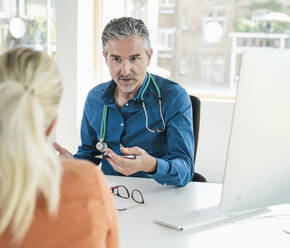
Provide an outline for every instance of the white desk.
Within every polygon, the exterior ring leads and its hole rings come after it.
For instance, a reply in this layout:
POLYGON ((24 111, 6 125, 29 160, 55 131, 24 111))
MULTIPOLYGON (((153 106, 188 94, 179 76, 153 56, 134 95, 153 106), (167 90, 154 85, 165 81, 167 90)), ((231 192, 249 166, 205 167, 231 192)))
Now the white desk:
POLYGON ((221 184, 201 183, 191 183, 184 188, 180 188, 160 185, 151 179, 121 177, 111 176, 106 176, 110 186, 121 184, 125 186, 130 190, 134 189, 138 189, 142 192, 145 202, 145 206, 130 209, 118 213, 119 220, 120 240, 120 248, 128 248, 132 247, 145 248, 153 247, 160 248, 164 247, 169 248, 190 248, 194 247, 198 248, 207 247, 228 247, 235 248, 239 247, 260 248, 271 247, 290 248, 290 235, 283 232, 283 228, 290 225, 290 217, 278 218, 260 218, 243 220, 235 223, 230 223, 196 231, 179 231, 158 225, 153 222, 156 217, 173 213, 183 212, 187 210, 209 206, 218 204, 222 188, 221 184))

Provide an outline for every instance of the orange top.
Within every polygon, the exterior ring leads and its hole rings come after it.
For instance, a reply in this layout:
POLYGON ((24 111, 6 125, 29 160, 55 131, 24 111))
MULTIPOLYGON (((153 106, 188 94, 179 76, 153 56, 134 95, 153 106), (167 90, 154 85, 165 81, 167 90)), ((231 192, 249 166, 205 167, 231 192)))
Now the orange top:
POLYGON ((8 245, 11 238, 7 230, 0 238, 0 248, 34 248, 38 247, 45 248, 92 248, 96 247, 100 248, 107 247, 113 248, 118 247, 118 232, 116 211, 110 191, 103 174, 96 166, 87 161, 81 160, 62 160, 63 169, 63 173, 61 189, 61 197, 57 216, 51 217, 47 214, 44 201, 40 199, 37 204, 34 219, 23 241, 17 246, 8 245))

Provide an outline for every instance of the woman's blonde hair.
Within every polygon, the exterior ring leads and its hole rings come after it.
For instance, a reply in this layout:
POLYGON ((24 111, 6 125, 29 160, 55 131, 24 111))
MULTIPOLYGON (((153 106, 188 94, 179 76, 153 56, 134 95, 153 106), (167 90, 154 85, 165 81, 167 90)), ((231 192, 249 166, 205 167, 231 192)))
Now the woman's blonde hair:
POLYGON ((46 207, 49 214, 56 214, 59 202, 60 195, 61 166, 58 159, 49 145, 46 140, 46 131, 56 116, 57 109, 59 104, 62 92, 62 88, 60 74, 56 63, 43 52, 33 50, 28 48, 19 47, 10 50, 0 56, 0 235, 7 229, 11 235, 13 242, 20 242, 24 237, 30 226, 33 219, 35 206, 40 196, 45 199, 46 207))

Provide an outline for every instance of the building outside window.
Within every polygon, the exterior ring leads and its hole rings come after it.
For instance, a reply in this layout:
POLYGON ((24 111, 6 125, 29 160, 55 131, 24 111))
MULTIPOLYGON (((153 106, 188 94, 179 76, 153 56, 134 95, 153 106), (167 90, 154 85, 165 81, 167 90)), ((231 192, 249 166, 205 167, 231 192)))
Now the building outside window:
POLYGON ((160 6, 161 8, 166 7, 174 7, 174 0, 160 0, 160 6))
MULTIPOLYGON (((102 4, 110 7, 103 9, 104 23, 98 24, 100 30, 106 24, 108 17, 132 16, 143 19, 148 28, 154 52, 151 65, 149 69, 180 83, 192 94, 201 94, 210 96, 212 92, 223 95, 235 96, 237 70, 241 52, 252 47, 268 47, 290 49, 290 0, 267 0, 263 1, 249 0, 238 1, 230 0, 158 0, 103 0, 102 4), (210 43, 205 40, 205 32, 212 31, 209 36, 214 38, 214 30, 205 28, 214 22, 222 28, 222 34, 210 43), (112 6, 119 5, 118 10, 112 16, 112 6), (184 60, 186 53, 186 63, 184 60)), ((44 50, 51 54, 56 52, 55 0, 0 0, 0 53, 15 46, 25 46, 40 50, 44 50)), ((97 73, 102 75, 105 66, 96 69, 97 73)), ((96 42, 100 42, 100 37, 96 37, 96 42)))
POLYGON ((56 36, 55 13, 55 9, 54 0, 0 0, 0 53, 10 48, 21 46, 29 47, 34 49, 47 51, 50 55, 56 52, 56 36))
POLYGON ((145 20, 146 18, 147 13, 146 4, 146 0, 132 0, 129 5, 130 5, 131 10, 130 12, 132 16, 138 16, 140 19, 145 20))
POLYGON ((200 79, 200 83, 202 88, 209 88, 212 78, 212 62, 208 59, 206 59, 201 62, 200 79))
POLYGON ((158 45, 159 50, 161 50, 172 51, 174 43, 174 29, 160 29, 158 33, 159 33, 158 45))
MULTIPOLYGON (((254 47, 268 47, 290 49, 290 0, 245 0, 241 1, 231 0, 180 0, 176 1, 170 0, 148 0, 138 1, 138 5, 134 7, 131 0, 102 0, 108 5, 112 5, 117 2, 126 6, 130 6, 132 8, 119 15, 124 16, 132 16, 143 19, 150 32, 152 46, 154 50, 152 61, 153 67, 158 69, 160 74, 180 83, 192 94, 213 97, 219 96, 234 99, 236 90, 238 67, 241 53, 246 49, 254 47), (220 27, 220 30, 207 27, 215 27, 220 27), (137 8, 143 11, 139 14, 137 8), (186 54, 186 62, 184 59, 186 54)), ((109 7, 107 11, 102 14, 107 17, 111 11, 109 7)))
POLYGON ((182 30, 185 31, 189 29, 189 26, 188 13, 184 13, 184 15, 182 17, 182 30))
POLYGON ((185 75, 187 74, 188 66, 188 61, 186 59, 182 58, 180 61, 180 73, 181 75, 185 75))
POLYGON ((211 4, 216 2, 216 0, 204 0, 202 1, 206 4, 211 4))
POLYGON ((221 29, 222 34, 223 36, 226 32, 226 26, 228 22, 226 18, 226 13, 227 12, 218 10, 213 12, 212 12, 208 14, 208 15, 203 18, 203 32, 207 31, 206 30, 206 26, 211 23, 215 23, 219 25, 221 29))
POLYGON ((175 10, 175 0, 160 0, 159 3, 160 13, 167 14, 173 14, 175 10))
POLYGON ((8 2, 8 0, 0 0, 0 18, 4 18, 7 17, 8 12, 7 8, 8 2))
POLYGON ((224 60, 222 59, 217 59, 214 61, 214 65, 213 72, 214 72, 213 77, 214 80, 219 83, 222 83, 224 79, 224 60))

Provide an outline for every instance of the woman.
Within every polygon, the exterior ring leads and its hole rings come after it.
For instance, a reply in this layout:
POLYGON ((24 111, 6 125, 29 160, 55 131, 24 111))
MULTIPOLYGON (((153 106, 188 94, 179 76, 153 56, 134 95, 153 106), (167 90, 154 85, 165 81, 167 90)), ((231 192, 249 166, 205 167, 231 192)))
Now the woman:
POLYGON ((56 114, 62 91, 60 74, 55 62, 44 53, 26 48, 14 48, 0 56, 0 247, 42 247, 71 247, 118 247, 118 238, 116 214, 113 201, 103 175, 94 165, 86 161, 78 160, 67 160, 59 161, 45 139, 50 135, 56 121, 56 114))

